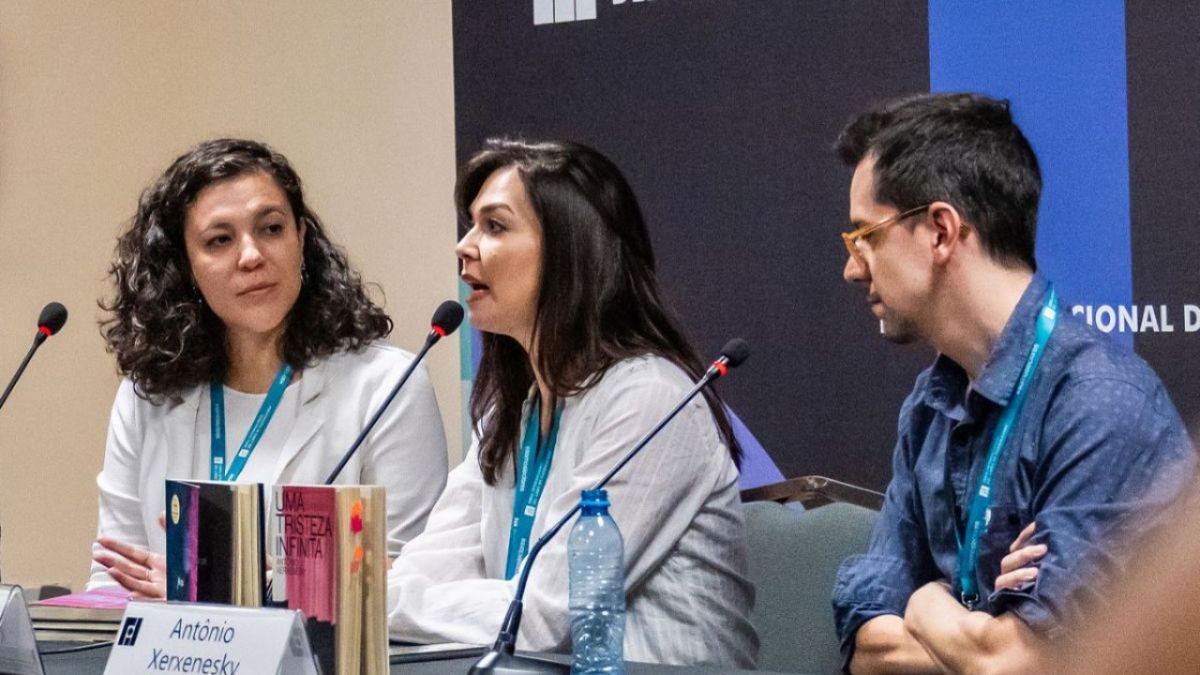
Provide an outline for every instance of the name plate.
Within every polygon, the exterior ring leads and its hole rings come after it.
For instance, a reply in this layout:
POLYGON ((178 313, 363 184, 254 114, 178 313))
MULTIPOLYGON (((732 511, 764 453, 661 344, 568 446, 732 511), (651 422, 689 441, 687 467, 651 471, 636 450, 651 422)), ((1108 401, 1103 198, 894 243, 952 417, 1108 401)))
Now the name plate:
POLYGON ((131 602, 126 610, 104 672, 108 675, 123 675, 135 673, 200 673, 206 675, 266 675, 276 673, 318 674, 300 612, 281 609, 259 609, 203 604, 150 602, 131 602))
POLYGON ((0 673, 7 675, 44 675, 44 671, 36 643, 35 635, 27 609, 21 586, 0 585, 0 673))

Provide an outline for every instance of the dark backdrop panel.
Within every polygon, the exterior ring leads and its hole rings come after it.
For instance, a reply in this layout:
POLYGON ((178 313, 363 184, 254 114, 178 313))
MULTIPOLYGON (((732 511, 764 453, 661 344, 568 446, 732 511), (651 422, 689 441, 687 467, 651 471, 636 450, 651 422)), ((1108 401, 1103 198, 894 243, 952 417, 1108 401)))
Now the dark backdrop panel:
POLYGON ((1195 369, 1197 314, 1189 327, 1183 305, 1200 305, 1200 189, 1196 188, 1200 167, 1200 44, 1200 14, 1195 3, 1126 2, 1128 72, 1131 206, 1134 302, 1138 305, 1168 305, 1175 332, 1141 333, 1135 337, 1136 351, 1149 361, 1163 379, 1184 419, 1194 426, 1200 419, 1200 382, 1195 369))
POLYGON ((626 171, 651 225, 665 293, 701 352, 712 353, 731 335, 745 335, 755 348, 748 366, 722 385, 722 393, 787 476, 820 473, 881 489, 888 481, 896 414, 917 373, 933 356, 927 350, 885 344, 860 292, 840 280, 845 253, 837 234, 846 218, 850 173, 828 150, 844 122, 870 103, 902 93, 929 91, 926 3, 785 0, 623 3, 600 0, 595 20, 534 26, 530 0, 454 0, 454 20, 458 155, 461 162, 492 135, 513 134, 570 138, 596 146, 626 171))

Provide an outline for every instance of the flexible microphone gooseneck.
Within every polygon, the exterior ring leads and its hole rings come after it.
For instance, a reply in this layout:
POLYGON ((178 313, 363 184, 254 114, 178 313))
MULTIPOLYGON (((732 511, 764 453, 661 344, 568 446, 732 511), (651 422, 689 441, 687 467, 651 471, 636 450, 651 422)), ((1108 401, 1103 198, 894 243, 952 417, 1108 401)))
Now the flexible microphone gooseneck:
POLYGON ((424 344, 382 404, 376 411, 348 450, 323 483, 327 485, 332 484, 392 402, 432 346, 442 338, 453 333, 460 325, 464 316, 464 310, 460 304, 448 299, 435 310, 431 322, 431 329, 424 344))
POLYGON ((15 385, 22 375, 34 354, 46 339, 60 331, 67 320, 68 312, 63 304, 56 302, 51 302, 44 307, 39 315, 37 330, 33 343, 0 398, 0 409, 4 405, 15 385))
MULTIPOLYGON (((537 555, 542 549, 581 508, 577 504, 552 526, 534 543, 526 557, 511 604, 508 609, 495 643, 469 670, 470 675, 494 674, 499 675, 510 675, 536 673, 570 673, 570 665, 529 657, 514 655, 523 607, 523 597, 530 572, 537 555)), ((749 345, 743 338, 732 338, 723 348, 720 354, 690 391, 603 476, 591 489, 601 489, 622 469, 712 380, 725 375, 728 370, 743 363, 749 357, 749 345)))

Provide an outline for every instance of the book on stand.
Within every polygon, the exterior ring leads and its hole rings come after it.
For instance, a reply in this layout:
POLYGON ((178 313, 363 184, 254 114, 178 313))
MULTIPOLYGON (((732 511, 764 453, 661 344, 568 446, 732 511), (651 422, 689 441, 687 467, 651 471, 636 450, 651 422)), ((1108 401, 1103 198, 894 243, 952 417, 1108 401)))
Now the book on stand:
POLYGON ((166 484, 167 524, 167 599, 255 607, 262 606, 266 575, 263 527, 265 511, 262 484, 168 480, 166 484))
POLYGON ((377 486, 279 486, 274 489, 272 521, 274 565, 270 604, 303 612, 306 630, 323 672, 333 675, 383 675, 389 671, 386 617, 386 520, 384 488, 377 486))
POLYGON ((303 613, 306 632, 323 672, 332 675, 385 675, 389 669, 386 617, 386 508, 384 488, 377 486, 278 486, 272 489, 269 528, 264 526, 264 497, 262 485, 198 481, 167 480, 167 600, 288 608, 303 613), (272 554, 269 564, 265 552, 268 540, 272 554))

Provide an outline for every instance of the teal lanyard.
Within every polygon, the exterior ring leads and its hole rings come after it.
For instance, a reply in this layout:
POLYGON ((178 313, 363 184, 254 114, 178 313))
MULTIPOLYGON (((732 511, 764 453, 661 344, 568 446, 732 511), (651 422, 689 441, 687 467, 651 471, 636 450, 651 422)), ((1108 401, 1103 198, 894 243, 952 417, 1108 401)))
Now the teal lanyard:
POLYGON ((979 486, 970 504, 965 540, 955 522, 955 534, 958 541, 958 562, 962 604, 972 611, 978 603, 979 595, 976 574, 981 541, 989 526, 991 517, 991 497, 993 478, 1004 447, 1024 403, 1029 387, 1057 321, 1058 314, 1056 293, 1051 286, 1044 305, 1038 314, 1035 337, 1012 398, 1002 412, 990 445, 987 460, 979 486))
POLYGON ((540 429, 540 404, 535 401, 527 423, 518 459, 518 471, 515 488, 513 514, 510 532, 506 570, 506 579, 513 579, 522 560, 528 552, 533 524, 552 461, 561 415, 561 409, 555 410, 549 433, 539 449, 538 440, 540 429))
POLYGON ((211 420, 211 464, 210 479, 216 481, 236 481, 243 469, 249 457, 261 439, 285 391, 291 380, 293 371, 290 365, 285 363, 279 370, 244 439, 230 466, 225 470, 226 445, 225 440, 225 412, 223 383, 216 381, 210 382, 211 420))

